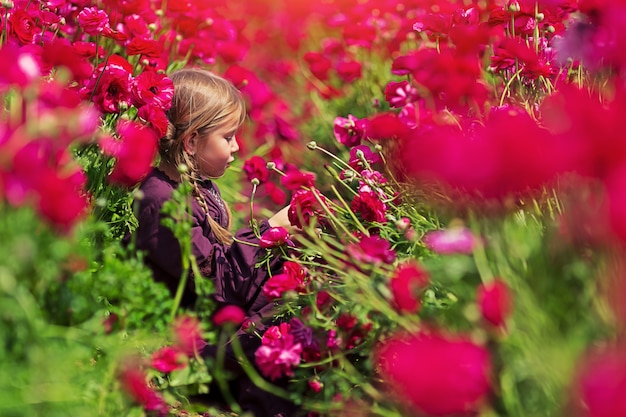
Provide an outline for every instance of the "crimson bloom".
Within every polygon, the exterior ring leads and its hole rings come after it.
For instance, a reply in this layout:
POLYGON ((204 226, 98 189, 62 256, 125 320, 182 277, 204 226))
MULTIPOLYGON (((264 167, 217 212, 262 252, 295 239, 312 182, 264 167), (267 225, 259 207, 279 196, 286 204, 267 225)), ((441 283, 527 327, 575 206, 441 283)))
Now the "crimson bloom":
POLYGON ((283 267, 283 273, 274 275, 268 279, 263 288, 263 294, 270 299, 276 299, 282 297, 285 292, 292 291, 302 291, 306 277, 306 271, 298 264, 291 261, 286 261, 283 267))
POLYGON ((148 70, 143 72, 133 79, 131 85, 132 103, 138 108, 144 105, 149 104, 160 108, 166 112, 171 106, 174 90, 173 82, 164 74, 148 70))
POLYGON ((324 204, 327 210, 330 210, 326 199, 320 192, 315 189, 306 190, 302 189, 297 191, 293 194, 288 212, 288 217, 291 224, 296 227, 303 228, 303 226, 311 224, 312 220, 319 217, 323 217, 327 214, 320 204, 324 204))
POLYGON ((289 232, 283 227, 270 227, 261 237, 259 243, 261 248, 269 248, 281 246, 285 244, 292 246, 295 244, 289 239, 289 232))
POLYGON ((257 179, 261 185, 269 180, 269 171, 266 166, 267 165, 265 161, 262 157, 258 156, 253 156, 245 161, 243 165, 243 169, 246 174, 248 181, 252 181, 253 179, 257 179))
POLYGON ((391 290, 395 306, 399 311, 409 313, 415 313, 419 311, 420 307, 420 295, 423 289, 428 285, 429 279, 427 271, 420 266, 417 262, 409 261, 398 266, 394 272, 390 282, 391 290))
POLYGON ((178 369, 184 368, 187 364, 184 353, 175 347, 167 346, 160 349, 152 354, 152 367, 158 371, 168 373, 178 369))
POLYGON ((207 345, 202 336, 202 330, 199 321, 194 317, 184 315, 179 317, 178 317, 173 326, 173 329, 176 342, 175 346, 188 356, 193 356, 207 345))
POLYGON ((367 119, 359 119, 352 115, 348 115, 348 118, 340 117, 336 117, 334 121, 334 134, 336 139, 342 144, 348 147, 359 145, 365 136, 368 122, 367 119))
POLYGON ((487 349, 470 341, 469 338, 448 336, 437 334, 418 333, 395 335, 381 345, 375 355, 383 379, 397 395, 400 400, 418 409, 423 413, 432 416, 461 415, 476 412, 489 391, 490 356, 487 349))
POLYGON ((437 253, 444 254, 470 254, 472 253, 477 242, 476 238, 468 228, 459 226, 441 230, 431 231, 426 234, 423 239, 424 244, 431 250, 437 253))
POLYGON ((147 411, 154 411, 159 417, 164 417, 168 415, 169 408, 162 396, 152 389, 147 383, 145 374, 141 369, 130 366, 121 371, 119 378, 123 390, 136 402, 142 406, 147 411))
POLYGON ((272 326, 264 333, 261 343, 263 344, 255 351, 255 361, 261 372, 264 375, 272 380, 278 379, 284 376, 293 376, 293 367, 297 366, 301 361, 302 347, 300 343, 295 343, 294 337, 290 332, 290 324, 281 322, 280 326, 272 326))
POLYGON ((305 187, 309 188, 314 187, 316 178, 316 174, 309 172, 304 172, 297 169, 294 169, 286 172, 285 176, 281 177, 281 183, 287 190, 294 191, 305 187))
POLYGON ((117 129, 120 136, 120 140, 115 140, 109 137, 105 138, 100 141, 100 145, 104 153, 116 157, 116 164, 109 178, 111 182, 130 187, 134 186, 150 171, 152 163, 157 151, 157 138, 154 130, 146 128, 139 123, 123 120, 118 123, 117 129))
POLYGON ((349 159, 348 163, 351 167, 357 171, 361 172, 366 166, 363 160, 372 165, 381 161, 380 155, 376 152, 372 152, 369 146, 365 145, 356 145, 350 149, 349 159))
POLYGON ((89 35, 95 36, 101 34, 109 24, 109 18, 106 12, 96 7, 86 7, 79 13, 77 18, 79 26, 83 29, 83 31, 89 35))
POLYGON ((129 107, 132 103, 131 95, 132 69, 130 71, 124 66, 112 63, 110 59, 109 65, 104 66, 94 73, 90 79, 81 91, 85 99, 91 98, 95 105, 102 111, 106 113, 116 113, 125 108, 129 107))
POLYGON ((383 263, 391 264, 395 258, 395 252, 390 247, 390 241, 375 235, 370 237, 366 236, 361 238, 358 244, 351 244, 346 247, 346 251, 351 258, 355 260, 357 264, 362 263, 370 264, 383 263))
POLYGON ((217 326, 223 326, 229 323, 235 325, 239 325, 245 320, 246 316, 245 312, 241 307, 234 305, 226 305, 217 310, 215 314, 212 317, 212 322, 217 326))
POLYGON ((489 283, 481 284, 477 289, 477 293, 476 298, 483 318, 494 326, 503 326, 506 320, 511 313, 513 308, 513 303, 509 288, 505 282, 500 279, 497 279, 489 283))
POLYGON ((363 220, 372 222, 385 223, 387 222, 385 215, 386 215, 387 207, 383 201, 381 201, 380 197, 369 185, 364 185, 359 188, 359 192, 352 201, 350 206, 352 211, 360 215, 363 220))

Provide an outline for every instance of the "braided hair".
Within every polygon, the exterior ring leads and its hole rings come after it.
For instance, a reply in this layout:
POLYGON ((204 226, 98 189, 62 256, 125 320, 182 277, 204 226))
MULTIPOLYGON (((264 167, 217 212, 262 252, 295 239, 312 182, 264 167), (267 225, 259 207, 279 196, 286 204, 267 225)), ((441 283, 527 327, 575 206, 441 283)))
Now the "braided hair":
POLYGON ((167 113, 169 123, 166 135, 159 140, 159 152, 162 162, 172 167, 187 166, 187 170, 181 174, 182 179, 186 180, 191 184, 193 196, 205 212, 211 229, 219 241, 225 244, 232 244, 233 236, 230 230, 232 216, 229 206, 223 201, 228 219, 228 225, 226 229, 209 215, 208 206, 199 186, 202 177, 195 159, 185 151, 184 141, 195 132, 201 135, 209 134, 213 131, 229 123, 235 122, 240 125, 244 122, 246 115, 246 104, 239 90, 229 81, 206 70, 191 68, 176 71, 169 75, 174 85, 174 94, 171 107, 167 113))

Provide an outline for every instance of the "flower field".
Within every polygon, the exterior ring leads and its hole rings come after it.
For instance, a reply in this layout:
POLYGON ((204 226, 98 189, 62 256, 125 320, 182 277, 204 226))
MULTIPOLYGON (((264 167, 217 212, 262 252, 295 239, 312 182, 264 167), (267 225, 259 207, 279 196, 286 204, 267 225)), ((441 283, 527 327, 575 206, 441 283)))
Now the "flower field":
MULTIPOLYGON (((290 400, 307 416, 626 417, 626 138, 620 133, 626 126, 626 4, 617 0, 326 0, 318 2, 277 0, 136 0, 4 0, 0 2, 0 92, 3 98, 0 132, 0 416, 251 416, 230 393, 224 345, 231 346, 252 382, 269 394, 290 400), (246 99, 248 116, 238 135, 239 157, 218 184, 238 227, 251 226, 265 251, 259 269, 282 257, 284 267, 265 282, 261 293, 276 303, 275 322, 262 333, 236 305, 215 306, 211 280, 196 281, 197 302, 193 309, 181 308, 182 285, 175 295, 154 279, 130 236, 137 226, 134 203, 143 197, 136 187, 157 160, 157 141, 166 134, 174 89, 168 74, 185 67, 201 67, 222 75, 240 89, 246 99), (292 235, 280 226, 259 234, 258 222, 289 203, 289 221, 302 232, 292 235), (246 358, 235 331, 260 338, 262 346, 246 358), (218 346, 215 358, 200 354, 205 346, 218 346)), ((185 266, 197 267, 191 248, 189 185, 183 182, 162 214, 179 240, 185 266)))

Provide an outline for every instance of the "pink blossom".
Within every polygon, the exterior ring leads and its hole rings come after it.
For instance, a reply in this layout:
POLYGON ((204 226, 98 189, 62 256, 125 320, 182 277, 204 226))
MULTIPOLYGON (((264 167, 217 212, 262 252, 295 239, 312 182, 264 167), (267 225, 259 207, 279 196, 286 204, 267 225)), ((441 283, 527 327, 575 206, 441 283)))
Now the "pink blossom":
POLYGON ((283 227, 270 227, 261 237, 259 243, 262 248, 269 248, 281 246, 285 244, 292 246, 295 244, 289 239, 289 232, 283 227))
POLYGON ((390 247, 390 241, 375 235, 370 237, 365 236, 361 238, 358 244, 351 244, 346 247, 346 251, 351 258, 357 263, 375 264, 378 263, 392 263, 395 258, 395 252, 390 247))
POLYGON ((349 114, 347 118, 341 117, 336 117, 334 121, 334 134, 336 139, 342 144, 348 147, 359 145, 366 134, 367 124, 367 119, 359 119, 349 114))
POLYGON ((2 54, 0 54, 0 86, 12 85, 16 85, 20 87, 24 87, 40 77, 41 73, 40 65, 34 57, 17 46, 11 44, 7 44, 2 46, 2 54))
POLYGON ((116 65, 107 65, 94 73, 92 77, 81 91, 85 99, 91 98, 95 105, 102 111, 108 113, 116 113, 128 107, 132 104, 131 95, 131 88, 132 75, 127 69, 122 66, 116 65))
POLYGON ((160 394, 153 390, 148 384, 146 380, 146 376, 143 371, 133 366, 129 366, 121 371, 119 378, 122 388, 134 401, 143 406, 146 411, 155 411, 159 417, 164 417, 168 415, 169 408, 167 404, 160 394))
POLYGON ((413 87, 412 87, 408 81, 403 81, 397 82, 391 81, 385 88, 385 97, 391 108, 400 108, 417 100, 418 96, 417 90, 413 87))
POLYGON ((460 226, 456 226, 445 229, 427 232, 423 239, 424 244, 431 250, 437 253, 444 254, 471 254, 478 241, 468 228, 460 226))
POLYGON ((325 197, 320 192, 315 189, 307 190, 302 189, 294 192, 288 211, 288 216, 290 223, 294 226, 301 228, 306 225, 310 225, 314 219, 320 220, 319 217, 326 217, 326 212, 318 200, 319 199, 326 209, 332 212, 325 197))
POLYGON ((285 292, 292 291, 303 291, 306 277, 306 271, 302 266, 295 262, 291 261, 286 261, 283 267, 283 273, 274 275, 268 279, 263 288, 263 294, 272 299, 280 298, 285 292))
POLYGON ((266 166, 267 165, 265 161, 262 157, 258 156, 253 156, 244 162, 243 169, 246 174, 248 181, 252 181, 253 179, 257 179, 261 185, 262 184, 268 181, 270 173, 266 166))
POLYGON ((132 102, 138 108, 144 105, 149 104, 160 108, 165 112, 171 107, 174 91, 174 87, 172 82, 165 74, 161 74, 154 71, 146 70, 133 79, 131 84, 132 102))
POLYGON ((100 141, 100 145, 105 153, 116 157, 116 164, 109 178, 112 182, 126 186, 131 187, 138 183, 151 169, 152 163, 157 151, 157 138, 154 130, 148 129, 137 123, 125 120, 123 120, 118 123, 117 129, 120 136, 120 140, 115 140, 111 138, 104 138, 100 141))
POLYGON ((305 172, 295 169, 287 172, 285 176, 281 177, 281 183, 287 190, 294 191, 305 187, 309 188, 314 187, 316 178, 316 174, 309 172, 305 172))
POLYGON ((477 412, 482 402, 489 393, 490 355, 485 347, 475 344, 465 337, 457 337, 434 334, 419 333, 419 334, 396 335, 382 344, 376 353, 376 361, 381 371, 381 376, 402 401, 430 416, 464 415, 468 413, 477 412))
POLYGON ((168 373, 178 369, 184 368, 187 364, 184 353, 172 346, 167 346, 160 349, 152 354, 152 367, 158 371, 168 373))
POLYGON ((199 321, 194 317, 184 315, 179 317, 178 317, 173 325, 173 329, 176 342, 175 346, 188 356, 192 356, 202 350, 207 345, 202 336, 202 330, 199 321))
POLYGON ((239 325, 245 320, 246 316, 245 312, 241 307, 234 305, 225 305, 216 311, 212 318, 212 322, 217 326, 222 326, 229 323, 235 325, 239 325))
POLYGON ((393 296, 393 301, 397 309, 402 312, 415 313, 420 309, 420 295, 424 288, 428 285, 429 279, 428 272, 416 262, 408 261, 398 266, 394 272, 390 282, 391 291, 393 296))
POLYGON ((359 187, 359 194, 351 201, 351 210, 355 213, 360 215, 363 220, 372 222, 385 223, 387 222, 385 215, 386 215, 387 207, 378 194, 372 190, 371 186, 366 185, 359 187))
POLYGON ((365 164, 363 160, 367 161, 368 164, 372 165, 381 161, 380 155, 376 152, 372 152, 369 146, 365 145, 356 145, 350 149, 349 159, 348 164, 357 171, 360 172, 365 169, 365 164))
POLYGON ((77 16, 79 26, 83 29, 83 31, 89 35, 95 36, 101 34, 108 25, 109 23, 109 18, 106 12, 95 7, 86 7, 77 16))
POLYGON ((476 297, 483 318, 494 326, 503 326, 506 320, 511 313, 513 308, 513 303, 509 287, 505 282, 500 279, 496 279, 488 283, 479 285, 476 297))
POLYGON ((143 120, 151 126, 158 138, 166 137, 169 122, 167 118, 166 112, 161 108, 150 104, 146 104, 138 108, 137 115, 139 119, 143 120))
POLYGON ((255 361, 262 374, 272 380, 278 379, 284 376, 293 376, 293 368, 301 362, 302 347, 300 343, 294 343, 294 337, 290 333, 290 324, 281 322, 280 326, 273 326, 268 329, 264 335, 261 342, 262 344, 255 353, 255 361))
POLYGON ((362 66, 360 62, 353 60, 342 60, 337 63, 335 69, 338 75, 344 83, 350 83, 362 77, 362 66))

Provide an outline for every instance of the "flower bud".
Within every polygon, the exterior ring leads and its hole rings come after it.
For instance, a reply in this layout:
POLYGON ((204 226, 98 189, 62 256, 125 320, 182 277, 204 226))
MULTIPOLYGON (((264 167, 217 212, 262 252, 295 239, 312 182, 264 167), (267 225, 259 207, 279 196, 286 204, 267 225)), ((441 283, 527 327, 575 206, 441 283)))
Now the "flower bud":
POLYGON ((272 161, 268 161, 270 162, 267 162, 266 167, 268 170, 274 170, 276 167, 276 163, 272 161))
POLYGON ((555 27, 551 25, 549 25, 546 29, 546 31, 550 33, 554 33, 555 31, 555 27))
POLYGON ((258 186, 260 184, 260 180, 257 178, 252 178, 251 180, 251 184, 255 186, 258 186))
POLYGON ((504 325, 506 320, 512 311, 512 300, 509 288, 505 282, 500 279, 496 279, 489 283, 482 284, 478 287, 476 297, 483 318, 488 322, 495 326, 500 326, 504 325))
POLYGON ((177 168, 178 172, 182 174, 183 173, 187 173, 189 171, 189 167, 185 164, 179 164, 177 168))
POLYGON ((537 13, 535 17, 538 22, 539 22, 543 21, 545 17, 544 13, 537 13))
POLYGON ((382 146, 380 144, 376 144, 375 146, 374 144, 374 150, 379 153, 383 150, 382 146))
POLYGON ((398 219, 395 223, 395 227, 396 225, 397 230, 401 231, 405 231, 406 230, 410 227, 411 223, 410 219, 406 217, 402 217, 404 218, 398 219))
POLYGON ((317 148, 317 143, 315 141, 311 141, 307 144, 307 148, 311 150, 316 150, 317 148))
POLYGON ((148 26, 149 30, 153 31, 153 32, 157 30, 157 25, 155 23, 152 23, 148 24, 148 26))
POLYGON ((218 310, 212 317, 212 322, 217 326, 223 326, 227 324, 239 325, 245 320, 246 316, 244 311, 239 306, 233 305, 226 305, 218 310))
POLYGON ((516 0, 514 0, 510 2, 508 6, 508 11, 512 13, 516 13, 520 11, 521 9, 521 8, 519 4, 516 0))

